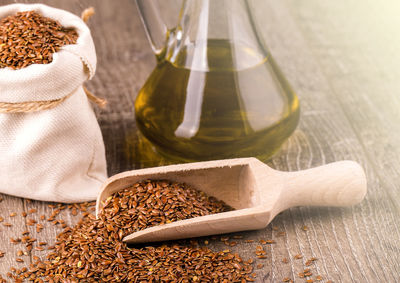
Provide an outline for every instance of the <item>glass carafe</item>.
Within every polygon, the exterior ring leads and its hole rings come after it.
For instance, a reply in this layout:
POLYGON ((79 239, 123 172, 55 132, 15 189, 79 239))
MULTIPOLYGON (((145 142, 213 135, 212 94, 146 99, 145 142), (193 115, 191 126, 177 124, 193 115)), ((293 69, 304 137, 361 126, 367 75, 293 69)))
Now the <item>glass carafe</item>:
POLYGON ((157 58, 157 65, 140 91, 135 102, 136 121, 141 132, 155 147, 164 156, 177 162, 206 160, 253 156, 266 160, 277 150, 296 128, 299 117, 299 103, 296 95, 282 74, 259 35, 247 0, 189 0, 183 1, 177 26, 169 30, 160 17, 159 8, 154 1, 144 0, 136 0, 150 42, 157 58))

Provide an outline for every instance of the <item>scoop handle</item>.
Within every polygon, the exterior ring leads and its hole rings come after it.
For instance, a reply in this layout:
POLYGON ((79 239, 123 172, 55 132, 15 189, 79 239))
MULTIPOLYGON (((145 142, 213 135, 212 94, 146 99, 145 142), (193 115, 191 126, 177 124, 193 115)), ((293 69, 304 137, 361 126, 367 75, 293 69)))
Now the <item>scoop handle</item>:
POLYGON ((281 192, 280 201, 281 206, 280 211, 290 207, 299 206, 349 206, 354 205, 362 201, 366 194, 367 190, 367 186, 366 177, 363 169, 357 162, 351 161, 340 161, 318 167, 296 172, 281 172, 284 185, 281 192))

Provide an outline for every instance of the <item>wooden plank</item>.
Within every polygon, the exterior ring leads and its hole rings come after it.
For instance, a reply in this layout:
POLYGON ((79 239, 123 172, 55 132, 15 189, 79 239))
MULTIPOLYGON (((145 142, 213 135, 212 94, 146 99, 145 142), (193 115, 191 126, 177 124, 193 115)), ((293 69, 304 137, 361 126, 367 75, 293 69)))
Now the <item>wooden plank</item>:
MULTIPOLYGON (((3 271, 8 270, 11 266, 22 265, 16 262, 17 255, 17 251, 20 249, 19 245, 15 245, 10 242, 11 237, 15 239, 20 238, 21 233, 26 229, 26 225, 24 220, 21 214, 24 210, 24 200, 22 199, 0 194, 0 198, 4 199, 0 203, 0 216, 5 219, 0 224, 0 251, 5 253, 4 257, 0 259, 0 275, 4 275, 3 271), (10 216, 11 213, 17 213, 17 215, 13 217, 10 216), (9 223, 13 226, 8 227, 3 224, 9 223)), ((28 258, 26 263, 30 264, 30 258, 28 258)))
MULTIPOLYGON (((320 254, 323 259, 320 268, 332 280, 342 282, 378 282, 387 280, 392 283, 398 280, 398 251, 386 248, 398 246, 399 235, 397 218, 398 212, 388 193, 381 190, 384 185, 375 173, 374 166, 366 156, 365 151, 352 124, 347 117, 340 101, 333 99, 334 95, 329 82, 330 77, 325 74, 308 46, 308 42, 298 28, 299 24, 284 4, 270 1, 267 9, 263 10, 263 18, 269 20, 264 25, 270 48, 301 97, 302 114, 300 128, 296 135, 289 142, 286 151, 275 157, 272 163, 278 168, 292 170, 316 165, 315 163, 344 159, 354 159, 360 161, 366 168, 370 186, 367 201, 351 210, 335 210, 331 209, 326 212, 322 210, 306 208, 293 209, 283 220, 289 235, 295 234, 294 224, 300 221, 310 226, 315 227, 311 233, 318 237, 301 240, 298 234, 287 242, 291 249, 304 247, 320 254), (321 214, 325 216, 321 221, 321 214)), ((325 17, 322 11, 313 11, 309 14, 325 17)), ((340 42, 340 38, 336 38, 336 42, 340 42)))
POLYGON ((400 210, 400 193, 398 189, 400 163, 399 159, 400 155, 400 110, 400 85, 398 81, 400 74, 400 57, 398 53, 400 46, 400 35, 396 31, 400 23, 398 15, 400 8, 397 1, 388 1, 385 5, 381 5, 374 1, 366 1, 362 3, 355 1, 350 1, 345 5, 334 4, 329 1, 309 1, 301 3, 293 0, 291 7, 307 40, 308 47, 313 54, 322 71, 328 79, 328 83, 332 91, 332 98, 338 101, 362 145, 367 156, 384 186, 395 206, 400 210))

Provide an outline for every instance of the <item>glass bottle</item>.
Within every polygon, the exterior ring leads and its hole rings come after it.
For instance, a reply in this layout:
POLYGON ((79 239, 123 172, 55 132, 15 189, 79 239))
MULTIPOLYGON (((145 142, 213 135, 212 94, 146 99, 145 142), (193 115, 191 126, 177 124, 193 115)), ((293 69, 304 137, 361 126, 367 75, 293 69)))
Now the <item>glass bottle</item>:
POLYGON ((189 0, 183 1, 178 24, 173 29, 168 29, 160 16, 160 11, 154 1, 136 0, 147 34, 157 59, 157 65, 138 94, 135 103, 136 122, 141 132, 165 158, 178 162, 207 160, 254 156, 262 160, 268 159, 294 131, 298 123, 299 115, 299 105, 298 98, 281 72, 258 33, 248 0, 189 0))

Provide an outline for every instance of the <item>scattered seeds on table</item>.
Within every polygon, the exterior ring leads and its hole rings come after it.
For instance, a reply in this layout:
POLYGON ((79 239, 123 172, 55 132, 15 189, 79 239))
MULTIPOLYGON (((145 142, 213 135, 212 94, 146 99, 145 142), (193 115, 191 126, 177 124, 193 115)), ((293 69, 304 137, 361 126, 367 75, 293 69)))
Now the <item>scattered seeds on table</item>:
POLYGON ((182 184, 172 183, 164 181, 146 181, 134 185, 130 188, 116 193, 104 203, 104 207, 97 220, 92 214, 88 213, 73 227, 67 227, 58 235, 54 248, 48 255, 46 260, 35 259, 31 269, 19 275, 12 275, 15 280, 23 276, 31 280, 39 280, 42 274, 46 275, 41 279, 54 280, 95 282, 112 281, 125 282, 138 281, 150 281, 157 282, 162 281, 191 280, 195 277, 197 282, 239 282, 254 281, 252 262, 243 261, 238 254, 233 254, 229 249, 219 252, 215 252, 205 247, 198 246, 196 241, 184 241, 153 246, 131 247, 122 242, 122 238, 128 234, 152 226, 174 221, 231 210, 231 208, 219 201, 182 184))

